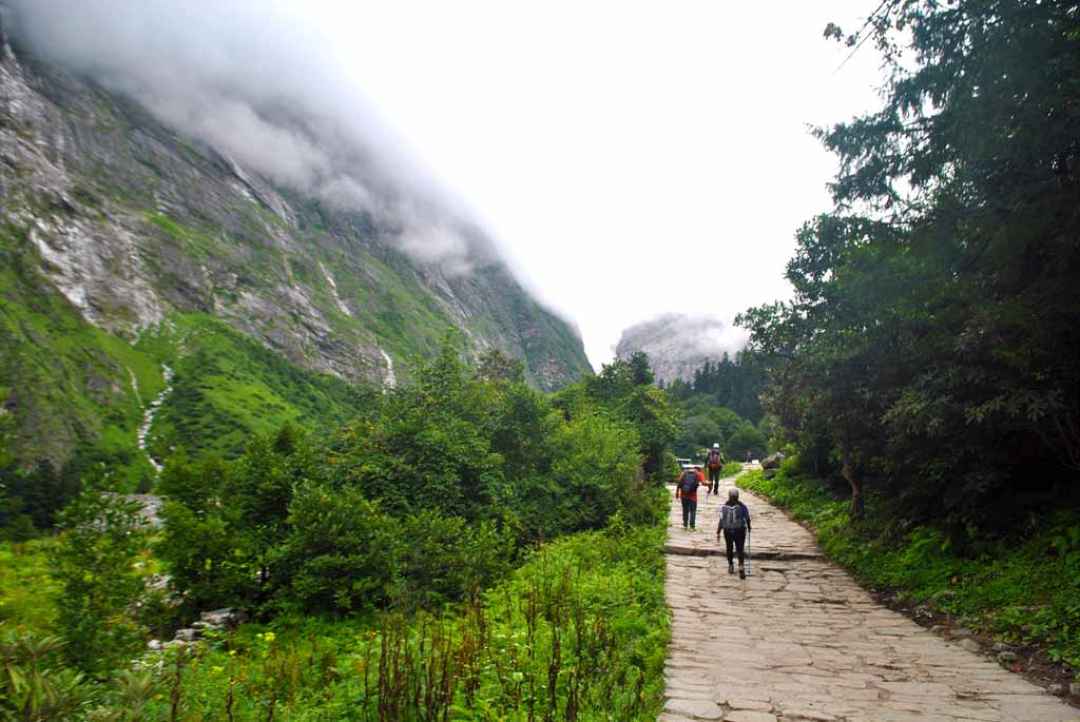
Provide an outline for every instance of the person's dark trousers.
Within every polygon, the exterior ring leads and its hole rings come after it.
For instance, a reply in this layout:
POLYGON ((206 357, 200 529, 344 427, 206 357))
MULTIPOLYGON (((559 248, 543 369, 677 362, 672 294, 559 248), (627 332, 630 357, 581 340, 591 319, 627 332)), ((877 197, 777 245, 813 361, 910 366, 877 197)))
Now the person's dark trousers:
POLYGON ((683 526, 686 527, 695 528, 696 524, 696 510, 697 504, 696 500, 685 498, 687 497, 682 497, 683 521, 683 526))
POLYGON ((721 468, 712 468, 710 467, 708 471, 710 490, 712 494, 717 494, 719 489, 719 484, 721 468))
POLYGON ((740 566, 744 564, 744 550, 746 535, 746 528, 733 530, 725 529, 723 531, 726 549, 726 554, 729 566, 733 564, 734 553, 733 552, 733 545, 737 554, 740 566))

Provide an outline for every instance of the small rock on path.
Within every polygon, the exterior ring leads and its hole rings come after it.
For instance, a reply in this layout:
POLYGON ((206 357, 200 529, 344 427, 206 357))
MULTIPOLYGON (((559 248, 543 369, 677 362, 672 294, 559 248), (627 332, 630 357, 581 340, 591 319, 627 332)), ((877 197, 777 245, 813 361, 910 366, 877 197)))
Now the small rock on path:
POLYGON ((780 720, 814 720, 830 722, 984 721, 1051 722, 1080 719, 1080 712, 983 656, 946 641, 902 615, 880 605, 842 569, 824 559, 811 534, 768 503, 745 491, 739 492, 753 515, 753 574, 744 581, 727 574, 726 563, 715 537, 719 506, 734 480, 723 479, 720 499, 699 495, 698 532, 682 530, 681 504, 673 499, 668 535, 666 597, 673 614, 672 637, 665 672, 668 687, 661 721, 722 720, 729 722, 776 722, 780 720))

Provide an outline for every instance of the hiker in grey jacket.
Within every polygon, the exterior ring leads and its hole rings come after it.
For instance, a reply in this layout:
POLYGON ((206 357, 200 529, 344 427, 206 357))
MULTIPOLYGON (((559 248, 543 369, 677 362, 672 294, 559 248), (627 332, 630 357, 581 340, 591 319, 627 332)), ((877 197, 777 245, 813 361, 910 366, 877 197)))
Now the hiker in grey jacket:
POLYGON ((724 537, 729 574, 735 573, 733 552, 737 552, 740 579, 745 579, 744 552, 746 537, 751 528, 751 518, 749 510, 746 505, 739 501, 739 492, 737 488, 731 488, 729 492, 728 500, 720 507, 720 519, 717 531, 717 538, 718 542, 722 531, 724 537))

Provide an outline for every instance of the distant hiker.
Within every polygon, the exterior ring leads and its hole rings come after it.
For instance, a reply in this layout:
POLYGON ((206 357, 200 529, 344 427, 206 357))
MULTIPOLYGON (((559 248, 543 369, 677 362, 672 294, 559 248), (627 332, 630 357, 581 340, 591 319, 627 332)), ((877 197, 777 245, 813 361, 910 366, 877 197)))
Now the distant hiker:
POLYGON ((751 450, 748 449, 746 452, 746 463, 751 463, 752 459, 752 454, 751 450))
POLYGON ((716 494, 719 490, 719 483, 720 475, 724 462, 723 456, 718 443, 714 443, 713 448, 709 450, 706 465, 708 469, 709 479, 709 490, 711 494, 716 494))
POLYGON ((739 490, 733 487, 729 492, 728 500, 720 508, 720 520, 717 530, 717 536, 718 542, 722 530, 726 547, 726 554, 729 566, 728 570, 729 574, 735 574, 733 546, 737 552, 739 568, 739 577, 745 580, 744 561, 744 550, 747 535, 751 528, 751 519, 749 510, 739 499, 739 490))
POLYGON ((676 490, 676 498, 682 500, 683 520, 683 528, 692 530, 696 528, 697 491, 703 480, 702 474, 696 468, 686 468, 681 475, 676 490))

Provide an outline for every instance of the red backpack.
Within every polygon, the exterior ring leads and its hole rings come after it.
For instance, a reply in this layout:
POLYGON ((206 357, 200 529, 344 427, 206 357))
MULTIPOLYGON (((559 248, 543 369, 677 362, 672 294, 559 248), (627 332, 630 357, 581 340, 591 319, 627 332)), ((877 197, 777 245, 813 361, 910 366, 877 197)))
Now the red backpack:
POLYGON ((709 451, 708 460, 708 466, 711 468, 718 468, 721 466, 720 459, 720 453, 718 449, 713 449, 709 451))

